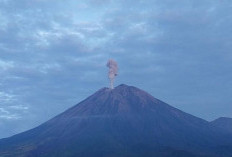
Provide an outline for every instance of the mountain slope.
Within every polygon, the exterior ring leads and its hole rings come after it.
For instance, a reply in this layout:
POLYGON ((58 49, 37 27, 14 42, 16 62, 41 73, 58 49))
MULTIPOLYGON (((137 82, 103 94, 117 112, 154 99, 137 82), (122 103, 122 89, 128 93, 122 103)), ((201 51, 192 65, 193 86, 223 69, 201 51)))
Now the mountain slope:
MULTIPOLYGON (((13 156, 44 157, 86 157, 97 156, 102 157, 139 156, 182 156, 197 156, 207 154, 215 154, 212 150, 220 146, 230 146, 231 136, 222 132, 218 129, 212 126, 206 121, 183 112, 153 97, 147 93, 135 87, 125 85, 121 85, 112 90, 105 88, 101 89, 94 94, 78 104, 36 128, 9 138, 0 140, 0 157, 6 156, 9 157, 13 156)), ((226 152, 225 156, 231 153, 226 152)))

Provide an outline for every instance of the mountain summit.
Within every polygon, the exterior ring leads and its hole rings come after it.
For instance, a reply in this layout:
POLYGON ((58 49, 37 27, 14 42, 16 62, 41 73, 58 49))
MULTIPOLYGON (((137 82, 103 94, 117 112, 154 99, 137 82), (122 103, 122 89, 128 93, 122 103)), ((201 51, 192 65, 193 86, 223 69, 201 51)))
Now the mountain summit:
POLYGON ((212 155, 228 156, 232 154, 230 150, 232 143, 232 135, 213 126, 208 122, 179 110, 155 98, 144 91, 132 86, 120 85, 114 89, 103 88, 98 91, 83 101, 57 116, 34 129, 22 133, 5 139, 0 140, 0 157, 93 157, 147 157, 160 156, 164 157, 183 156, 191 157, 212 155), (224 152, 221 150, 227 150, 224 152))
POLYGON ((225 117, 221 117, 211 122, 212 125, 220 128, 224 130, 232 133, 232 118, 225 117))

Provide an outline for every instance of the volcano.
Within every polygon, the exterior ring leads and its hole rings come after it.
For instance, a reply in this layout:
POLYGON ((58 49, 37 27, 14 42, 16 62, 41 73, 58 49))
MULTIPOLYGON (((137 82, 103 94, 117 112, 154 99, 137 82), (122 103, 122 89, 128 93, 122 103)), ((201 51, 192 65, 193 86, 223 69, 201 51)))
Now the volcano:
POLYGON ((88 98, 50 120, 35 128, 8 138, 0 139, 0 157, 183 157, 227 157, 232 156, 232 134, 210 124, 209 122, 186 113, 171 106, 159 100, 142 90, 132 86, 120 85, 114 89, 102 88, 88 98))

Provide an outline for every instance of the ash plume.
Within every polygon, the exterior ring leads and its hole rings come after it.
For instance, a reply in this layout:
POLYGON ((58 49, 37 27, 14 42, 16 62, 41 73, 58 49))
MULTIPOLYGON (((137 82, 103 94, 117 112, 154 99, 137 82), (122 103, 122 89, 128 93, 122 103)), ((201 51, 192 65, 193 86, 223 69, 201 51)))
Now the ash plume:
POLYGON ((118 67, 117 62, 112 59, 109 59, 106 65, 109 69, 108 76, 108 77, 110 81, 110 88, 113 89, 114 87, 114 80, 115 78, 118 74, 118 67))

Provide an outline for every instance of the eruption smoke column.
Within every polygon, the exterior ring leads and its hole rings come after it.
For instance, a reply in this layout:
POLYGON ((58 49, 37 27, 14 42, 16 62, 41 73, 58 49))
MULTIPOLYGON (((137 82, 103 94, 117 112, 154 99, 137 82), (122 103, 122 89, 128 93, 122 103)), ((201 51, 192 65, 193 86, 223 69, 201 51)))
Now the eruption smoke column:
POLYGON ((118 71, 118 67, 117 62, 112 59, 109 59, 106 65, 109 69, 108 76, 108 77, 110 81, 110 88, 113 89, 114 87, 114 86, 113 83, 114 85, 114 80, 117 75, 118 71))

